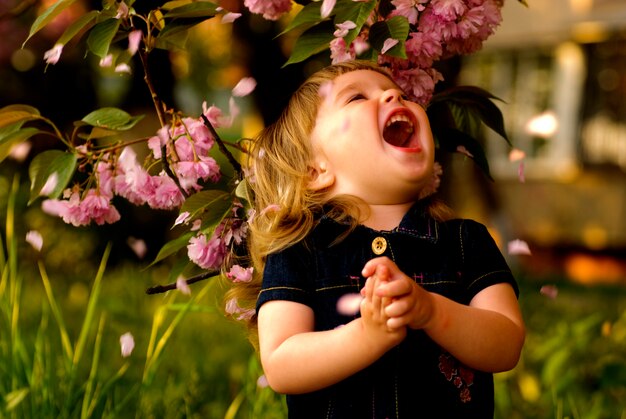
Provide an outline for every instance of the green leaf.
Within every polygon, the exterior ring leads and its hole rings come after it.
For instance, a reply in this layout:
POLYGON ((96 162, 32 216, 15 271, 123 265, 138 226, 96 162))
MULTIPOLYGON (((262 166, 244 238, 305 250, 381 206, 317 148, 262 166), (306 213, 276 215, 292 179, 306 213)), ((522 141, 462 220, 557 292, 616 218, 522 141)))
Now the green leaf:
POLYGON ((301 62, 313 55, 323 51, 329 48, 329 44, 334 38, 333 32, 334 27, 331 21, 325 21, 305 31, 296 41, 291 55, 288 60, 282 67, 296 63, 301 62))
POLYGON ((101 58, 104 58, 108 53, 112 41, 118 31, 121 22, 120 19, 110 18, 95 25, 91 30, 87 39, 87 44, 90 51, 101 58))
POLYGON ((406 59, 405 43, 409 33, 410 26, 407 19, 403 16, 395 16, 390 19, 383 21, 376 22, 370 29, 369 37, 369 41, 373 48, 378 51, 382 50, 385 41, 390 38, 400 41, 396 45, 385 53, 385 55, 400 58, 406 59))
POLYGON ((333 12, 336 14, 334 19, 335 23, 342 23, 348 21, 355 23, 356 27, 348 32, 349 33, 343 38, 348 46, 359 34, 363 26, 367 21, 377 3, 377 2, 373 0, 361 2, 355 2, 352 0, 340 0, 337 3, 333 12))
POLYGON ((22 105, 19 104, 15 105, 11 105, 4 107, 0 109, 0 128, 6 127, 13 124, 20 122, 24 122, 32 120, 39 119, 41 115, 37 109, 33 107, 26 105, 22 105))
POLYGON ((157 40, 161 40, 167 38, 169 38, 180 35, 180 33, 186 33, 192 27, 208 19, 205 18, 192 18, 190 19, 175 19, 170 22, 166 23, 163 29, 162 29, 157 37, 157 40))
POLYGON ((9 393, 4 396, 5 404, 4 409, 6 412, 10 412, 16 408, 24 399, 28 395, 30 391, 29 387, 24 387, 13 391, 9 393))
POLYGON ((443 128, 433 132, 437 139, 441 148, 450 152, 457 152, 457 147, 462 146, 472 155, 472 158, 477 165, 490 180, 494 180, 491 175, 488 162, 483 147, 476 139, 461 131, 451 128, 443 128))
POLYGON ((35 135, 41 133, 45 132, 32 127, 28 127, 13 132, 7 135, 2 135, 0 132, 0 162, 2 162, 9 154, 13 146, 35 135))
POLYGON ((248 182, 245 178, 238 183, 236 188, 235 191, 235 196, 236 196, 244 201, 248 204, 252 205, 252 199, 250 195, 248 186, 248 182))
POLYGON ((119 108, 110 107, 106 107, 94 111, 83 117, 81 121, 91 126, 110 130, 122 131, 132 129, 143 117, 143 115, 136 116, 134 117, 119 108))
POLYGON ((195 2, 178 7, 172 9, 163 16, 166 18, 210 18, 215 16, 218 12, 218 5, 214 3, 206 1, 197 1, 195 2))
POLYGON ((66 29, 60 38, 58 39, 57 44, 65 45, 80 32, 86 27, 91 24, 98 18, 99 12, 94 10, 83 15, 70 25, 66 29))
POLYGON ((150 263, 149 267, 152 266, 160 261, 177 252, 188 244, 190 238, 196 234, 193 232, 187 232, 172 240, 164 244, 153 261, 150 263))
POLYGON ((55 173, 57 177, 57 184, 47 196, 51 198, 58 198, 69 182, 73 175, 76 167, 77 159, 74 154, 69 153, 58 150, 47 150, 37 155, 32 161, 29 167, 29 174, 31 182, 31 188, 29 205, 40 195, 41 190, 51 175, 55 173))
POLYGON ((320 13, 320 6, 321 2, 311 2, 302 8, 298 13, 287 26, 279 35, 280 36, 290 32, 297 28, 305 30, 317 24, 322 21, 320 13))
POLYGON ((230 208, 231 205, 230 194, 220 190, 205 190, 194 194, 187 198, 181 207, 180 212, 189 212, 189 218, 192 219, 198 218, 202 213, 207 212, 210 214, 216 213, 221 214, 224 208, 230 208))
POLYGON ((188 31, 181 31, 177 32, 170 33, 165 36, 159 36, 156 40, 155 47, 160 49, 167 50, 175 50, 177 49, 184 50, 186 47, 188 39, 188 31))
POLYGON ((67 8, 78 0, 59 0, 46 10, 39 16, 37 18, 31 26, 29 34, 27 38, 24 42, 22 46, 24 46, 32 36, 48 24, 57 16, 67 8))
MULTIPOLYGON (((510 146, 511 144, 506 133, 503 116, 501 111, 492 100, 502 101, 500 99, 489 92, 476 86, 457 86, 445 90, 434 95, 429 105, 440 104, 445 104, 449 107, 455 118, 464 117, 476 118, 493 130, 505 139, 510 146)), ((460 119, 454 122, 464 123, 468 122, 460 119)), ((458 128, 463 129, 463 127, 458 128)))

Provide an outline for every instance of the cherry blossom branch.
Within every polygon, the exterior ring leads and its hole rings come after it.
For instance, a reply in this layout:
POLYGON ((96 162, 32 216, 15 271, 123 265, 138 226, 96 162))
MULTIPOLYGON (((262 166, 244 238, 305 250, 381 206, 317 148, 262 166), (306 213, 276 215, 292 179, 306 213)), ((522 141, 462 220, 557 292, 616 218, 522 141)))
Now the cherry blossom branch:
MULTIPOLYGON (((216 276, 220 274, 220 270, 212 270, 206 272, 187 279, 185 281, 188 285, 216 276)), ((176 283, 172 283, 165 285, 156 285, 147 289, 146 294, 150 295, 162 293, 172 290, 176 289, 176 283)))
MULTIPOLYGON (((144 81, 146 84, 150 93, 161 127, 165 127, 166 125, 164 113, 166 112, 165 106, 159 98, 153 85, 148 66, 148 50, 142 49, 139 54, 144 72, 144 81)), ((186 199, 189 195, 181 185, 179 179, 173 172, 167 161, 167 153, 165 144, 161 144, 161 161, 163 169, 168 176, 172 179, 179 190, 186 199)))
POLYGON ((203 113, 201 116, 205 125, 210 131, 218 145, 219 149, 226 157, 235 170, 237 174, 238 179, 241 180, 243 176, 242 175, 242 168, 240 163, 236 160, 231 152, 227 148, 224 142, 219 135, 207 117, 203 113))

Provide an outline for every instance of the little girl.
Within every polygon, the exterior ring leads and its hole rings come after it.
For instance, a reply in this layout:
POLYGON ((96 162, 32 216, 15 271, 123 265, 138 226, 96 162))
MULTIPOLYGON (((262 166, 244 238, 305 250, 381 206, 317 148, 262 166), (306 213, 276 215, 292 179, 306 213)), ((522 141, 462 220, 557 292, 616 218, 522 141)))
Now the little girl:
POLYGON ((250 247, 256 278, 249 284, 239 284, 234 293, 242 301, 255 302, 256 314, 251 320, 253 328, 258 325, 258 349, 266 377, 273 390, 286 394, 290 418, 493 418, 493 373, 512 369, 518 361, 525 336, 524 325, 517 302, 517 285, 505 261, 485 227, 475 221, 451 219, 446 208, 429 197, 433 175, 434 143, 424 108, 406 99, 385 70, 368 61, 353 61, 329 66, 310 77, 296 92, 280 119, 260 133, 253 149, 253 189, 257 214, 250 226, 250 247), (339 312, 336 305, 342 296, 360 293, 363 297, 357 315, 339 312))

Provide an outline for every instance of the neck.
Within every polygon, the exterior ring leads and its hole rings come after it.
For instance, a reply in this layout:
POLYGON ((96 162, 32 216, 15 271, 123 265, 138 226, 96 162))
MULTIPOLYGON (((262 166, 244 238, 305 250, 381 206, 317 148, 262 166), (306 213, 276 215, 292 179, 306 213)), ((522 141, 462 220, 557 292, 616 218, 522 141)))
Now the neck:
POLYGON ((361 223, 364 225, 375 230, 383 231, 384 230, 392 230, 398 226, 404 216, 414 203, 409 201, 408 203, 396 204, 389 205, 389 204, 376 205, 368 204, 368 217, 361 223))

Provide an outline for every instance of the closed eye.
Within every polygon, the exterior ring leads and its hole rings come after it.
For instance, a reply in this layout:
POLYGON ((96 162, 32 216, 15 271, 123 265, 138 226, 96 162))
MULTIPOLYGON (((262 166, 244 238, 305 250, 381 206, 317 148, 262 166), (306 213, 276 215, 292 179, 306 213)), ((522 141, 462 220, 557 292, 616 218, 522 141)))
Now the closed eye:
POLYGON ((362 94, 359 93, 352 96, 348 99, 348 103, 355 102, 353 101, 363 100, 367 98, 362 94))

